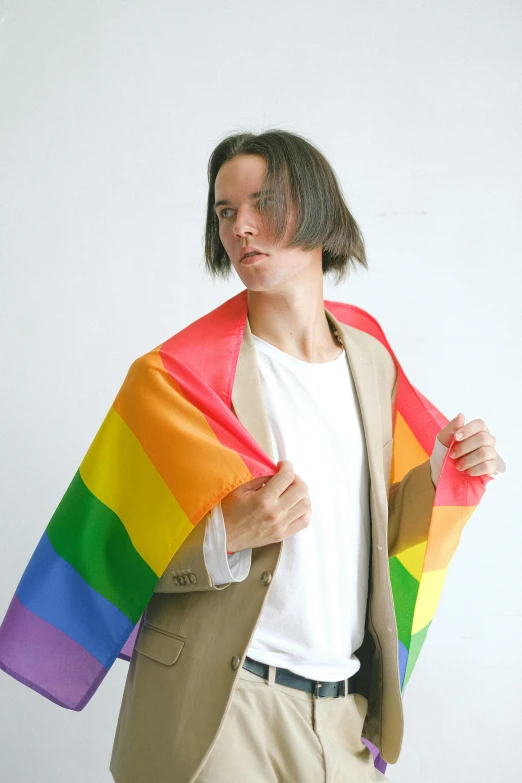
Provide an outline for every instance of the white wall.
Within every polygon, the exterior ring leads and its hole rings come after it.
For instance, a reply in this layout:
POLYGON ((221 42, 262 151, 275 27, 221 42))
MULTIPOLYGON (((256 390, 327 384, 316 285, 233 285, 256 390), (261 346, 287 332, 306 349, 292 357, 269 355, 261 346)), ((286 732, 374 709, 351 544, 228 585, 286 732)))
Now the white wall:
MULTIPOLYGON (((409 379, 450 419, 459 412, 486 420, 509 471, 488 485, 487 494, 466 529, 448 575, 436 617, 405 697, 406 731, 401 761, 387 770, 391 781, 405 783, 520 781, 517 752, 521 737, 521 528, 517 502, 520 470, 520 270, 521 6, 516 0, 413 2, 310 2, 227 0, 221 2, 4 0, 0 15, 2 388, 0 614, 2 618, 26 563, 108 409, 132 360, 241 289, 240 282, 214 283, 204 273, 202 243, 208 154, 227 133, 278 127, 302 133, 324 151, 340 177, 346 198, 366 237, 370 270, 336 287, 326 285, 325 297, 358 304, 378 318, 409 379)), ((13 783, 95 783, 111 780, 108 764, 127 665, 118 660, 94 698, 81 714, 63 710, 1 673, 0 685, 0 777, 13 783)))

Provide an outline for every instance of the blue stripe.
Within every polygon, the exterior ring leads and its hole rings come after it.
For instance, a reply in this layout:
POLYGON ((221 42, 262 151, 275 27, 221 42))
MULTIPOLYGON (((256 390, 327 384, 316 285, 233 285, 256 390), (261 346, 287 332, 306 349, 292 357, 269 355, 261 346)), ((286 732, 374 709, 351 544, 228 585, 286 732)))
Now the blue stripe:
POLYGON ((399 639, 398 644, 398 653, 399 665, 400 681, 401 689, 403 684, 404 680, 409 653, 407 649, 403 643, 399 639))
POLYGON ((16 591, 16 595, 25 607, 44 620, 67 635, 87 650, 107 669, 111 666, 121 647, 120 640, 124 642, 133 629, 135 624, 115 606, 91 587, 68 562, 59 556, 54 549, 45 531, 26 568, 16 591))

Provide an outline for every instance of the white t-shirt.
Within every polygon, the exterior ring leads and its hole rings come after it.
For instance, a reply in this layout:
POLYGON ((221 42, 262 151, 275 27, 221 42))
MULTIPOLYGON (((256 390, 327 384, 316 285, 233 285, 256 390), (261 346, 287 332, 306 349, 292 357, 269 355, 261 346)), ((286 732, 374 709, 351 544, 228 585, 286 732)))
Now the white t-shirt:
MULTIPOLYGON (((285 459, 291 461, 295 471, 307 484, 312 508, 311 520, 308 527, 282 541, 281 559, 247 654, 257 661, 289 669, 298 674, 320 681, 334 681, 351 677, 361 665, 354 653, 363 641, 367 600, 370 538, 369 468, 361 416, 349 363, 344 349, 336 359, 322 363, 310 363, 292 356, 253 334, 275 462, 285 459)), ((221 506, 218 502, 207 522, 204 545, 205 562, 215 585, 246 579, 250 568, 252 549, 247 549, 227 556, 225 528, 221 506)), ((447 449, 437 439, 431 459, 432 478, 435 486, 447 449)))

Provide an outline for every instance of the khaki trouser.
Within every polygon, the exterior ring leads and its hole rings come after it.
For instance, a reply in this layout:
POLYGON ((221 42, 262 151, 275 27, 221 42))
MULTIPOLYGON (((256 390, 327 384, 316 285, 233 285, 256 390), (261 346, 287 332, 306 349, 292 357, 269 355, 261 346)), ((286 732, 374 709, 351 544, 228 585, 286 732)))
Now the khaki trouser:
POLYGON ((241 667, 229 708, 215 744, 193 783, 315 783, 366 783, 370 781, 388 781, 387 777, 375 769, 371 752, 360 739, 368 703, 365 697, 357 693, 335 698, 315 698, 312 694, 274 683, 275 667, 269 666, 268 681, 241 667))

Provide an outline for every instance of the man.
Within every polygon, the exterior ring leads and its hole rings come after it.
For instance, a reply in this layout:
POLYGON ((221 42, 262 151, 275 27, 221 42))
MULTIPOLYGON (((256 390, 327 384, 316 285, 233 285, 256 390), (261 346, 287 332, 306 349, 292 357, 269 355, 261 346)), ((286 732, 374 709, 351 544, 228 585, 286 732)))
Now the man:
POLYGON ((321 153, 301 137, 280 130, 259 135, 243 134, 223 140, 210 159, 206 249, 208 269, 218 275, 233 268, 248 291, 248 315, 231 396, 235 414, 279 468, 275 476, 254 479, 229 493, 195 528, 172 559, 149 601, 131 661, 110 764, 115 783, 212 783, 285 781, 341 783, 384 780, 361 736, 378 747, 384 760, 394 763, 400 754, 403 725, 393 601, 390 589, 388 558, 429 524, 436 484, 446 449, 459 429, 464 439, 454 450, 464 469, 477 476, 506 469, 494 446, 495 440, 480 419, 465 424, 461 413, 440 432, 431 457, 390 488, 389 479, 397 372, 391 356, 375 337, 341 324, 324 307, 323 276, 333 271, 340 280, 353 259, 366 267, 362 237, 343 200, 333 172, 321 153))

